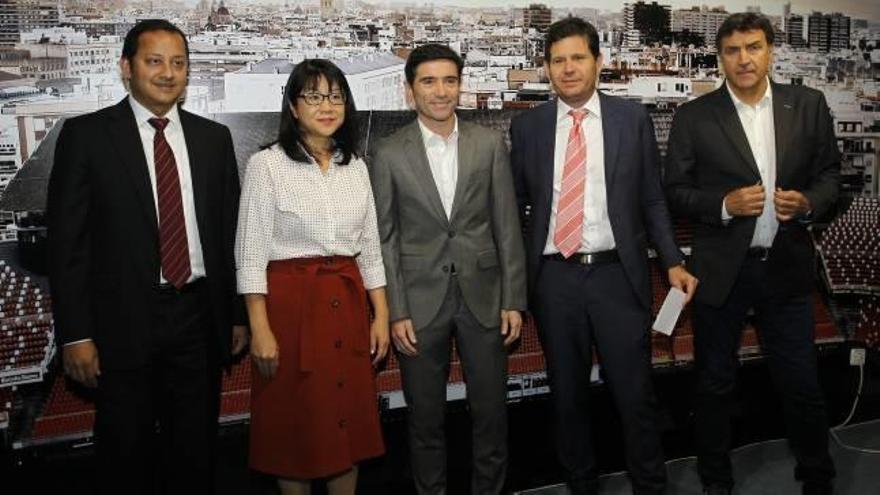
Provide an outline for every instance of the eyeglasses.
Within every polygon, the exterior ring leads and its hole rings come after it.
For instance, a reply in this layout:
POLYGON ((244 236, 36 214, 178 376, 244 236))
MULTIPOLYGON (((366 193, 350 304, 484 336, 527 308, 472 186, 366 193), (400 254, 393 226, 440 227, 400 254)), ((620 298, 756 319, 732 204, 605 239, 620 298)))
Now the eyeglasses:
POLYGON ((333 105, 344 105, 346 102, 346 97, 344 93, 335 93, 325 94, 314 92, 301 94, 296 97, 303 99, 307 105, 314 106, 318 106, 326 99, 333 105))

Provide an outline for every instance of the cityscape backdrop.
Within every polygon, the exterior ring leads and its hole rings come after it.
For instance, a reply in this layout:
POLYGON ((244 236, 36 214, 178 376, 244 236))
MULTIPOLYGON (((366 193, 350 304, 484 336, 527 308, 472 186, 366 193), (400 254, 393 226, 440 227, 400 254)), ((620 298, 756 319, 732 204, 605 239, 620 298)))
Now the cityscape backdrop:
MULTIPOLYGON (((551 22, 569 15, 581 16, 598 27, 604 62, 599 87, 605 92, 644 103, 653 120, 662 153, 676 107, 716 88, 721 82, 714 45, 715 31, 730 13, 748 10, 766 13, 777 31, 772 76, 777 82, 806 85, 823 91, 832 111, 842 158, 842 193, 835 221, 812 228, 820 258, 816 299, 817 344, 830 345, 849 340, 880 346, 880 45, 880 3, 854 0, 730 1, 725 5, 703 5, 697 0, 646 2, 568 0, 543 4, 494 0, 440 0, 408 3, 349 0, 254 0, 250 1, 0 0, 0 429, 15 449, 89 437, 94 413, 90 402, 71 391, 55 365, 55 350, 44 258, 46 233, 43 218, 55 140, 65 118, 112 105, 126 95, 117 68, 124 34, 141 18, 169 18, 187 33, 191 54, 191 74, 184 107, 230 126, 242 171, 250 155, 275 134, 283 87, 290 71, 301 59, 318 57, 331 59, 343 70, 353 91, 368 156, 371 142, 412 118, 403 95, 405 58, 413 48, 428 42, 446 43, 465 58, 460 116, 506 132, 511 115, 553 98, 543 67, 543 36, 551 22)), ((510 399, 547 392, 543 360, 533 325, 528 325, 521 344, 511 356, 510 399)), ((693 361, 690 316, 684 315, 672 337, 653 336, 655 365, 675 366, 693 361)), ((224 382, 222 422, 247 420, 250 385, 245 361, 224 382)), ((392 357, 378 377, 384 409, 403 406, 396 364, 392 357)), ((755 328, 748 327, 743 338, 743 355, 761 355, 755 328)), ((678 218, 675 233, 684 252, 690 252, 690 226, 678 218)), ((459 398, 464 394, 460 369, 453 365, 448 397, 459 398)), ((659 271, 654 271, 655 311, 666 289, 659 271)))

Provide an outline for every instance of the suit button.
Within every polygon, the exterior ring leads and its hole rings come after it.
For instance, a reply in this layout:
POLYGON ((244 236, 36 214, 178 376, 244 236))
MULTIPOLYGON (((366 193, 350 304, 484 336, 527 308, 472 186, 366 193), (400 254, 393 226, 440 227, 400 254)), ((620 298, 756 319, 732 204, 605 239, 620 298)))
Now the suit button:
POLYGON ((341 349, 342 347, 342 341, 338 339, 334 342, 335 349, 341 349))
POLYGON ((449 267, 447 265, 443 265, 442 268, 441 268, 444 273, 448 273, 449 271, 449 267))
POLYGON ((339 300, 334 298, 331 302, 331 306, 334 308, 338 308, 340 306, 340 302, 339 300))
POLYGON ((338 388, 343 388, 344 384, 343 380, 339 379, 341 380, 338 380, 337 385, 338 388))
POLYGON ((341 427, 341 429, 346 427, 346 422, 345 420, 341 420, 338 423, 340 429, 341 427))
POLYGON ((454 230, 450 230, 449 232, 448 230, 448 237, 450 238, 454 238, 456 236, 456 232, 454 230))

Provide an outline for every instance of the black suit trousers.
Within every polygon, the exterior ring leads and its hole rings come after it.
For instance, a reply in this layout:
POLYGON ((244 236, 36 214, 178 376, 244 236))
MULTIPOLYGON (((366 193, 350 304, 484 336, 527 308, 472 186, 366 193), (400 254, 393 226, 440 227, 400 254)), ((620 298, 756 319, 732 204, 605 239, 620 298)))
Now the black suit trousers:
POLYGON ((213 492, 213 464, 219 407, 220 369, 210 327, 212 321, 208 306, 207 283, 197 281, 194 288, 185 292, 165 291, 159 293, 152 313, 150 358, 146 365, 129 369, 102 369, 97 388, 95 436, 98 462, 98 485, 100 494, 154 494, 205 494, 213 492))
POLYGON ((781 397, 789 442, 796 459, 795 477, 805 483, 828 484, 835 473, 828 449, 828 429, 824 397, 818 381, 814 337, 814 319, 812 294, 779 297, 772 290, 768 275, 768 262, 748 256, 727 299, 722 306, 716 307, 694 302, 695 342, 695 358, 697 373, 696 439, 698 452, 698 471, 704 485, 732 486, 734 482, 729 458, 731 409, 738 365, 738 349, 748 310, 753 309, 762 349, 767 356, 771 378, 781 397))
POLYGON ((663 493, 666 478, 664 460, 655 412, 656 404, 651 377, 649 323, 651 314, 640 302, 625 274, 622 263, 613 263, 584 266, 548 259, 543 264, 536 284, 535 301, 535 314, 548 367, 555 424, 555 435, 559 459, 573 486, 596 479, 598 473, 592 443, 589 413, 590 372, 592 364, 592 348, 595 343, 601 363, 602 375, 609 388, 622 422, 628 469, 636 495, 663 493))

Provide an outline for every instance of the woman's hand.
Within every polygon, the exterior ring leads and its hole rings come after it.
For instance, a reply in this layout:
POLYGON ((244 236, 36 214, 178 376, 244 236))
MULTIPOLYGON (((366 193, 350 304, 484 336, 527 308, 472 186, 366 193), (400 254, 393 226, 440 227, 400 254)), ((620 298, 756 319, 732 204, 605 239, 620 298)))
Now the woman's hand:
POLYGON ((376 366, 386 357, 390 340, 389 323, 387 318, 375 317, 370 326, 370 352, 373 357, 372 364, 376 366))
POLYGON ((251 359, 256 366, 259 372, 264 378, 269 379, 275 375, 279 364, 279 349, 274 335, 267 325, 266 327, 258 329, 252 329, 250 351, 251 359))

